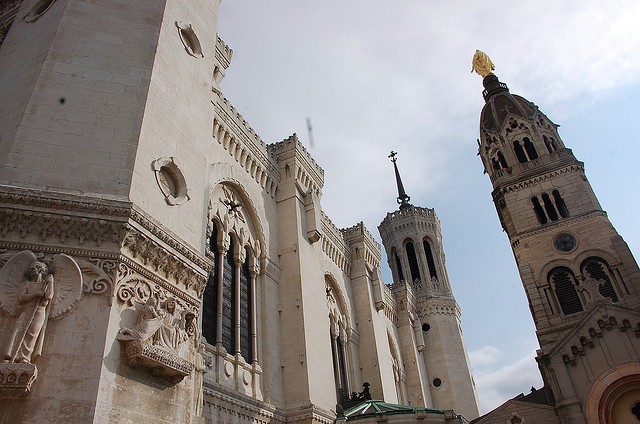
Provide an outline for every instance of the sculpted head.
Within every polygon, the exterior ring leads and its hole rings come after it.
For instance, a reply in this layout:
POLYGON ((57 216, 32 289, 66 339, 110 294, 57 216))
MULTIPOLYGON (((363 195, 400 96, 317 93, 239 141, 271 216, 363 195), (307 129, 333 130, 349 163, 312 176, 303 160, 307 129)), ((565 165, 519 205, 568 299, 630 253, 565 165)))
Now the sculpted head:
POLYGON ((48 270, 47 265, 42 262, 38 261, 34 261, 29 268, 29 279, 32 281, 41 281, 43 277, 47 274, 48 270))

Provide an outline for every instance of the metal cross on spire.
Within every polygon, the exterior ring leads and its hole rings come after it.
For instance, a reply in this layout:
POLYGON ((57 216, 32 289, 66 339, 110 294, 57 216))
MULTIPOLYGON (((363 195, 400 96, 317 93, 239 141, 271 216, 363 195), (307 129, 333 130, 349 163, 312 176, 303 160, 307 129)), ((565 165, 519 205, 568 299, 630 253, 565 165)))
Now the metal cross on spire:
POLYGON ((411 206, 409 202, 410 198, 405 191, 399 172, 396 162, 397 160, 396 155, 397 157, 397 152, 391 151, 390 155, 388 156, 391 160, 393 162, 396 180, 398 192, 397 203, 399 204, 401 209, 406 207, 411 206))

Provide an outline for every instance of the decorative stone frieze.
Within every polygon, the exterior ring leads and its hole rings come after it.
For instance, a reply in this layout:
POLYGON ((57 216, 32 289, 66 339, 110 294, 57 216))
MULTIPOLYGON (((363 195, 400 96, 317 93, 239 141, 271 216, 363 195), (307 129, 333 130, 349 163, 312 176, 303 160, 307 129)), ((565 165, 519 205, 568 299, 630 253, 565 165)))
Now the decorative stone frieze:
POLYGON ((133 258, 141 262, 144 266, 156 271, 161 272, 164 277, 172 279, 177 285, 182 287, 187 290, 193 290, 199 297, 203 293, 206 282, 206 272, 202 269, 196 268, 191 264, 179 259, 175 253, 170 251, 147 235, 134 227, 129 227, 128 231, 123 242, 123 247, 127 249, 131 254, 133 258))

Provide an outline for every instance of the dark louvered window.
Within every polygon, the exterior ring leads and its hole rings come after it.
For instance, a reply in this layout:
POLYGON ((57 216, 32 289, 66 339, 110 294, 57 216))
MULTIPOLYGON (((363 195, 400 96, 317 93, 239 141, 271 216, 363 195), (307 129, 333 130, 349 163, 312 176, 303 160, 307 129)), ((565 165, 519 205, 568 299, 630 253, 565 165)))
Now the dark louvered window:
POLYGON ((406 249, 407 257, 409 264, 411 275, 411 282, 415 281, 416 279, 422 281, 421 277, 418 263, 414 246, 413 242, 408 242, 406 245, 406 249))
POLYGON ((233 325, 236 305, 234 301, 235 283, 236 285, 234 268, 235 268, 233 253, 234 247, 233 239, 231 239, 228 252, 223 263, 223 276, 222 299, 222 343, 227 352, 232 354, 235 353, 235 337, 233 325))
POLYGON ((515 140, 513 143, 515 153, 519 163, 526 163, 528 160, 523 148, 521 145, 519 140, 515 140))
POLYGON ((251 320, 251 305, 252 301, 251 296, 251 277, 249 271, 249 256, 247 253, 247 257, 241 269, 240 280, 240 351, 245 361, 249 363, 252 361, 251 340, 251 329, 252 325, 251 320))
POLYGON ((426 256, 428 266, 430 275, 433 279, 434 276, 437 280, 438 278, 434 258, 430 244, 428 240, 423 240, 423 244, 426 256))
POLYGON ((599 292, 602 296, 610 298, 615 303, 619 300, 609 277, 605 271, 605 267, 608 268, 605 262, 597 258, 589 258, 583 262, 583 274, 585 271, 592 278, 600 282, 599 292))
POLYGON ((547 218, 538 198, 536 197, 532 197, 531 199, 535 214, 540 224, 545 224, 548 222, 547 218))
POLYGON ((203 335, 209 344, 216 344, 217 302, 217 282, 219 253, 217 245, 217 233, 214 225, 213 233, 212 233, 210 241, 210 249, 213 255, 213 267, 208 278, 204 293, 203 306, 202 329, 203 335))
POLYGON ((569 216, 569 212, 568 211, 565 203, 560 194, 558 190, 553 190, 552 193, 556 206, 562 218, 565 218, 569 216))
POLYGON ((564 315, 568 315, 583 311, 582 305, 574 284, 574 278, 572 272, 565 268, 558 268, 551 271, 550 276, 550 282, 554 290, 562 311, 564 315))

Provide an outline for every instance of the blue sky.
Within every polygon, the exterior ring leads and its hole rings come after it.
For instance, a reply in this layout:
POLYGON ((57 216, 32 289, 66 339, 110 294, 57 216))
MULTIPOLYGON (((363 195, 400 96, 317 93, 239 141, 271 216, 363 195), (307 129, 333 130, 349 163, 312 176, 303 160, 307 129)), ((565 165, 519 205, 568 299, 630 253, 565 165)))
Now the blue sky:
POLYGON ((590 1, 486 2, 399 0, 393 2, 378 0, 272 1, 226 0, 222 3, 218 32, 234 51, 233 61, 221 86, 226 96, 267 144, 277 142, 296 132, 326 174, 322 206, 337 227, 348 227, 360 221, 377 237, 377 227, 387 213, 396 208, 392 165, 386 155, 397 150, 400 171, 412 204, 435 208, 441 221, 449 276, 462 313, 463 326, 483 413, 520 393, 542 384, 533 358, 537 343, 526 300, 506 235, 502 232, 490 197, 491 185, 476 154, 480 111, 483 105, 481 76, 469 73, 475 48, 487 52, 496 65, 496 74, 514 92, 534 102, 557 125, 564 142, 585 165, 588 178, 611 221, 635 253, 640 252, 640 229, 637 224, 640 141, 635 125, 640 116, 640 1, 590 1), (305 119, 312 121, 314 146, 310 146, 305 119))

